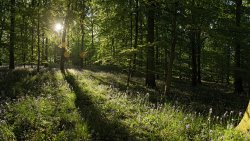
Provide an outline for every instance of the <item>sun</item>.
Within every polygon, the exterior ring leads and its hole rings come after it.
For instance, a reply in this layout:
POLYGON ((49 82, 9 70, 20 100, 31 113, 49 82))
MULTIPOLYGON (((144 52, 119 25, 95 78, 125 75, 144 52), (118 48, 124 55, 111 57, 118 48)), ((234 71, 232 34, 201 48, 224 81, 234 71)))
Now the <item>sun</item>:
POLYGON ((63 28, 63 25, 59 23, 57 23, 54 28, 54 29, 56 32, 60 32, 63 28))

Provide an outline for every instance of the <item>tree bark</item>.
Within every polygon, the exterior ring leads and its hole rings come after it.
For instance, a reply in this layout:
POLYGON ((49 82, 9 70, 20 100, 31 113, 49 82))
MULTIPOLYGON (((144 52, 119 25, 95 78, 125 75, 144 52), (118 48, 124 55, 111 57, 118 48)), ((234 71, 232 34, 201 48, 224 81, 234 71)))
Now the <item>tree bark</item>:
MULTIPOLYGON (((190 37, 191 47, 191 59, 192 75, 192 86, 196 86, 197 84, 197 58, 196 54, 197 56, 196 40, 195 25, 195 18, 193 10, 191 10, 191 14, 192 26, 190 37)), ((192 0, 192 5, 195 6, 195 4, 194 0, 192 0)))
MULTIPOLYGON (((239 94, 243 92, 242 79, 242 77, 240 75, 238 70, 242 69, 241 68, 241 45, 238 33, 236 33, 235 40, 236 44, 235 49, 235 62, 234 79, 235 93, 238 93, 239 94)), ((242 4, 242 0, 236 0, 236 25, 239 29, 241 25, 242 4)))
POLYGON ((71 3, 68 3, 67 8, 67 12, 64 20, 64 24, 62 36, 62 41, 61 54, 60 69, 63 73, 65 69, 65 60, 66 44, 66 38, 67 34, 66 31, 67 33, 68 20, 69 12, 71 3))
POLYGON ((64 66, 65 60, 65 56, 64 55, 66 51, 66 23, 67 25, 66 20, 67 16, 65 19, 65 22, 63 30, 62 39, 61 54, 60 69, 60 70, 64 72, 65 68, 65 64, 64 66))
POLYGON ((42 40, 41 53, 41 61, 43 65, 44 58, 45 58, 44 54, 45 42, 44 38, 45 39, 44 37, 44 33, 42 33, 42 38, 41 36, 42 40))
POLYGON ((48 61, 48 50, 49 44, 49 40, 46 36, 45 41, 45 60, 48 61))
POLYGON ((173 65, 175 57, 175 51, 177 40, 176 28, 177 26, 177 7, 178 3, 176 2, 174 6, 174 13, 172 23, 172 33, 171 46, 169 60, 169 64, 167 68, 166 67, 168 74, 167 72, 167 76, 165 84, 165 95, 169 93, 171 85, 172 79, 172 73, 173 65))
POLYGON ((40 70, 40 57, 41 59, 40 54, 40 12, 38 7, 38 13, 37 28, 37 41, 38 53, 37 60, 38 58, 37 67, 37 72, 41 71, 40 70))
POLYGON ((31 67, 33 68, 34 52, 34 31, 33 22, 32 24, 32 29, 31 33, 32 31, 31 36, 32 36, 31 39, 32 37, 31 42, 31 67))
POLYGON ((156 43, 157 41, 156 50, 156 73, 157 71, 156 75, 156 79, 159 79, 159 70, 160 66, 159 59, 159 42, 158 44, 159 38, 159 27, 157 24, 156 29, 156 34, 155 32, 156 36, 156 43))
POLYGON ((14 60, 15 62, 14 54, 15 38, 15 11, 16 13, 15 7, 16 3, 15 0, 11 0, 11 8, 10 12, 11 10, 10 21, 10 39, 9 54, 9 69, 15 69, 15 64, 14 60))
MULTIPOLYGON (((0 47, 1 51, 0 56, 0 67, 2 64, 3 55, 4 51, 3 53, 4 47, 2 44, 3 31, 4 29, 5 19, 1 14, 0 18, 1 16, 0 21, 1 19, 1 23, 0 38, 0 47)), ((4 6, 3 7, 3 2, 2 0, 1 7, 1 12, 4 13, 4 8, 3 10, 4 6)))
POLYGON ((198 31, 197 32, 197 39, 196 37, 197 45, 197 82, 198 84, 202 84, 201 79, 201 50, 202 46, 201 37, 201 30, 200 30, 198 31))
MULTIPOLYGON (((130 13, 130 48, 133 48, 133 19, 132 4, 132 0, 129 0, 129 5, 131 10, 130 13)), ((132 57, 130 55, 129 60, 128 72, 127 76, 128 74, 127 79, 127 90, 129 89, 130 81, 132 74, 132 69, 133 71, 132 67, 133 67, 132 61, 132 57)), ((113 39, 114 41, 114 38, 113 39)))
POLYGON ((191 41, 191 57, 192 61, 191 65, 192 69, 192 86, 196 86, 197 84, 197 64, 196 51, 197 53, 196 48, 195 39, 195 35, 194 31, 190 31, 192 32, 191 35, 191 39, 190 37, 191 41))
POLYGON ((245 133, 248 133, 249 136, 250 124, 250 100, 249 103, 244 115, 241 121, 237 127, 236 128, 236 129, 245 133))
POLYGON ((151 88, 155 88, 156 87, 155 78, 155 52, 153 42, 154 44, 154 29, 155 25, 154 21, 155 11, 155 5, 153 0, 150 0, 150 5, 148 5, 148 16, 147 21, 148 31, 147 40, 149 44, 147 50, 147 57, 146 74, 146 86, 151 88))
MULTIPOLYGON (((80 48, 82 55, 84 51, 84 38, 85 34, 84 36, 85 32, 84 34, 85 26, 84 28, 85 24, 84 26, 85 15, 85 11, 82 11, 81 16, 81 21, 82 19, 81 24, 81 32, 82 36, 81 41, 81 50, 80 48)), ((82 57, 81 55, 80 62, 80 67, 83 68, 84 64, 83 60, 84 61, 83 55, 82 57)), ((81 4, 82 9, 85 9, 85 2, 82 2, 82 6, 81 4)))
MULTIPOLYGON (((82 50, 79 52, 83 53, 84 49, 84 25, 81 25, 82 36, 81 39, 81 46, 80 50, 82 50)), ((80 66, 82 69, 84 65, 83 62, 83 56, 81 56, 80 61, 80 66)), ((83 24, 83 23, 82 22, 82 24, 83 24)))
MULTIPOLYGON (((139 25, 138 26, 139 22, 139 0, 136 0, 136 8, 135 23, 135 30, 134 45, 135 50, 136 49, 138 45, 138 39, 139 25)), ((137 53, 134 53, 133 60, 133 66, 132 75, 135 73, 136 69, 136 65, 137 61, 136 63, 137 57, 137 53)))

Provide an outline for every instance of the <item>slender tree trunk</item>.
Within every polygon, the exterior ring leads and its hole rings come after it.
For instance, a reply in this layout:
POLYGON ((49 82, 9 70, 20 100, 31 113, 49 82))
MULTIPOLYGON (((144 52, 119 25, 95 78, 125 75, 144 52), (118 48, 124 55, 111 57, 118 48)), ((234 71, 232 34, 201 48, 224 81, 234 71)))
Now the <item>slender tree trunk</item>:
POLYGON ((54 48, 54 63, 57 63, 57 45, 55 43, 54 48))
POLYGON ((15 7, 16 3, 15 0, 11 0, 11 10, 9 11, 11 11, 10 15, 11 13, 10 18, 10 39, 9 54, 9 69, 15 69, 14 55, 15 39, 15 14, 16 12, 15 7))
POLYGON ((25 16, 22 16, 22 23, 20 31, 21 33, 20 32, 22 40, 20 46, 21 44, 22 57, 22 61, 24 69, 25 67, 26 56, 24 55, 26 55, 25 52, 26 54, 25 49, 25 41, 24 41, 26 37, 22 34, 26 31, 24 31, 25 29, 24 30, 25 24, 25 16))
MULTIPOLYGON (((82 32, 81 43, 81 50, 80 48, 82 55, 84 51, 84 25, 82 25, 81 28, 82 32)), ((84 59, 83 61, 83 56, 81 56, 80 63, 80 67, 83 68, 84 64, 83 63, 84 59)))
POLYGON ((22 55, 22 60, 23 66, 25 69, 24 60, 24 43, 23 39, 24 39, 23 33, 24 27, 24 16, 22 16, 22 21, 21 25, 20 29, 21 27, 20 31, 20 35, 22 39, 21 43, 20 44, 20 48, 22 53, 21 57, 22 55))
MULTIPOLYGON (((192 75, 192 86, 196 86, 197 84, 197 50, 196 46, 197 46, 196 42, 196 38, 195 23, 195 19, 194 12, 195 11, 191 10, 191 14, 192 26, 190 37, 191 45, 191 59, 192 75)), ((192 0, 192 5, 195 6, 195 4, 194 0, 192 0)))
POLYGON ((48 63, 48 50, 49 44, 49 40, 46 36, 45 41, 45 59, 48 63))
POLYGON ((61 54, 60 69, 60 70, 64 72, 65 68, 65 59, 66 45, 66 27, 67 21, 66 23, 67 18, 66 16, 65 20, 64 29, 63 27, 62 41, 61 54))
POLYGON ((156 48, 156 70, 157 74, 156 75, 156 79, 159 79, 159 64, 160 66, 159 59, 159 43, 158 45, 159 37, 159 27, 157 24, 156 29, 156 34, 155 32, 156 36, 156 39, 157 43, 156 48))
MULTIPOLYGON (((139 19, 140 22, 138 31, 140 28, 140 32, 139 43, 141 46, 144 42, 143 37, 144 37, 144 33, 143 30, 144 32, 143 27, 143 17, 142 19, 143 15, 141 13, 140 16, 140 21, 139 19)), ((140 49, 140 52, 138 56, 139 67, 142 68, 143 64, 143 60, 142 62, 143 58, 143 55, 144 53, 142 49, 140 49)))
POLYGON ((172 24, 172 37, 171 41, 172 40, 169 60, 169 65, 167 69, 166 67, 168 74, 167 72, 167 77, 165 85, 165 95, 169 93, 171 85, 172 79, 172 73, 173 65, 175 57, 175 51, 177 40, 176 28, 177 26, 177 7, 178 3, 175 3, 174 10, 174 12, 172 24))
POLYGON ((195 35, 194 31, 190 31, 192 32, 191 35, 190 40, 191 38, 191 56, 192 64, 191 62, 192 72, 192 86, 196 86, 197 84, 197 61, 196 52, 197 54, 195 40, 195 35))
POLYGON ((44 58, 45 58, 44 54, 45 42, 44 38, 45 40, 44 33, 42 33, 42 40, 41 53, 41 61, 43 65, 44 58))
MULTIPOLYGON (((3 58, 3 54, 4 52, 3 53, 4 47, 2 44, 3 30, 4 30, 5 18, 1 17, 0 21, 1 19, 1 24, 0 37, 0 47, 1 51, 0 56, 0 67, 2 64, 3 58)), ((3 9, 1 8, 2 13, 3 11, 3 9)))
POLYGON ((156 87, 155 78, 155 56, 154 41, 154 33, 155 21, 154 23, 155 17, 154 19, 155 13, 155 5, 153 0, 150 0, 150 5, 148 5, 148 17, 147 21, 148 29, 148 34, 147 39, 148 43, 150 43, 147 49, 147 57, 146 74, 146 86, 151 88, 155 88, 156 87))
MULTIPOLYGON (((131 10, 130 12, 130 48, 133 48, 133 14, 131 10)), ((127 89, 129 89, 130 80, 132 75, 132 59, 131 58, 133 57, 130 57, 129 62, 127 78, 127 89)), ((132 9, 132 0, 130 0, 129 3, 131 9, 132 9)))
POLYGON ((40 70, 40 57, 41 59, 40 54, 40 11, 38 8, 38 13, 37 28, 37 44, 38 50, 37 48, 38 54, 37 58, 38 56, 37 60, 38 58, 37 67, 37 72, 41 71, 40 70))
MULTIPOLYGON (((235 69, 236 67, 234 74, 235 72, 234 77, 235 93, 238 93, 239 94, 243 92, 243 88, 242 84, 243 86, 242 78, 239 73, 241 72, 237 71, 241 69, 241 45, 239 37, 239 33, 236 33, 235 42, 236 42, 235 51, 235 69)), ((236 0, 236 25, 239 29, 241 25, 242 6, 242 0, 236 0)))
POLYGON ((64 22, 64 26, 62 36, 62 43, 61 54, 60 69, 63 73, 65 70, 65 61, 66 45, 66 38, 67 34, 66 31, 67 33, 68 20, 69 12, 71 4, 72 3, 68 3, 66 16, 65 17, 64 22))
MULTIPOLYGON (((134 48, 136 49, 138 45, 138 39, 139 25, 138 26, 139 22, 139 0, 136 0, 136 8, 135 23, 135 33, 134 44, 134 48)), ((134 53, 133 60, 133 65, 132 76, 133 76, 136 70, 136 65, 137 61, 136 63, 137 57, 137 53, 134 53)))
MULTIPOLYGON (((80 60, 80 67, 83 68, 84 64, 84 57, 83 59, 84 55, 83 57, 84 49, 84 45, 85 47, 84 43, 84 39, 85 33, 84 34, 85 26, 84 22, 85 20, 85 13, 84 10, 81 14, 81 21, 82 19, 81 24, 81 32, 82 36, 81 41, 81 55, 82 53, 80 60)), ((85 3, 83 0, 82 5, 82 9, 85 9, 85 3)))
POLYGON ((197 32, 197 40, 196 38, 197 42, 197 83, 199 84, 203 83, 201 81, 201 50, 202 46, 201 37, 201 30, 200 30, 198 31, 197 32))
MULTIPOLYGON (((94 51, 94 20, 92 16, 91 25, 91 46, 94 51)), ((92 12, 92 14, 93 14, 93 13, 92 12)))
POLYGON ((33 68, 34 52, 34 28, 32 23, 32 30, 31 33, 32 31, 31 35, 32 33, 31 37, 32 35, 31 39, 32 37, 31 42, 31 68, 33 68))
MULTIPOLYGON (((167 67, 168 69, 168 50, 167 45, 164 49, 164 68, 167 68, 165 69, 164 70, 164 77, 166 81, 167 79, 168 71, 167 67)), ((165 87, 165 89, 166 89, 166 88, 165 87)))
POLYGON ((226 57, 227 55, 226 62, 226 83, 229 84, 230 82, 230 68, 231 62, 230 64, 231 57, 231 53, 230 46, 227 45, 226 48, 226 57))

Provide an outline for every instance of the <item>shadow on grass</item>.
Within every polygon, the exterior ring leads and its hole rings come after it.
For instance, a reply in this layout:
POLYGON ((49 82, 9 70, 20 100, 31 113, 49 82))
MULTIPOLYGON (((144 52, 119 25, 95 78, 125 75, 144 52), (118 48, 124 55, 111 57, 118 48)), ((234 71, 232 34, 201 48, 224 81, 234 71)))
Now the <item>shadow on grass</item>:
POLYGON ((135 141, 137 140, 135 136, 129 132, 129 130, 116 119, 114 119, 106 117, 104 113, 98 106, 99 103, 94 102, 89 91, 81 87, 78 83, 76 79, 70 72, 66 71, 67 72, 62 72, 64 76, 65 79, 72 89, 76 95, 76 99, 75 103, 76 105, 79 109, 81 113, 82 118, 84 118, 87 122, 89 126, 92 131, 92 139, 94 140, 107 141, 135 141))
POLYGON ((168 100, 173 101, 177 101, 182 105, 188 109, 192 109, 194 111, 202 113, 203 115, 207 115, 211 107, 213 110, 213 114, 217 115, 221 115, 225 113, 227 111, 233 111, 236 117, 237 115, 238 117, 239 112, 243 112, 246 108, 248 103, 249 98, 245 96, 242 97, 231 92, 229 87, 218 84, 214 84, 202 83, 204 84, 196 87, 192 87, 189 83, 181 83, 177 81, 174 86, 172 93, 168 96, 168 100))
POLYGON ((17 98, 17 97, 22 95, 22 93, 18 91, 23 88, 22 87, 24 80, 37 74, 35 71, 26 69, 10 70, 3 70, 3 68, 0 72, 0 94, 1 98, 5 99, 8 98, 13 99, 17 98))
POLYGON ((41 93, 42 95, 41 88, 42 86, 43 88, 44 83, 50 80, 55 88, 57 85, 55 75, 54 77, 55 71, 45 69, 38 73, 38 72, 32 69, 18 69, 13 71, 7 70, 0 70, 0 98, 3 100, 10 99, 10 100, 19 98, 26 95, 35 96, 35 97, 40 95, 41 93))
POLYGON ((122 92, 123 92, 127 93, 130 98, 137 98, 139 96, 143 97, 147 93, 149 95, 148 99, 153 105, 154 103, 156 108, 158 104, 163 102, 162 100, 162 96, 163 95, 159 94, 159 91, 151 89, 149 89, 139 83, 135 81, 132 81, 130 82, 129 91, 127 91, 127 85, 125 84, 126 80, 124 78, 124 83, 117 81, 115 78, 109 77, 106 78, 101 76, 90 75, 90 77, 96 80, 101 84, 109 86, 118 90, 122 92))
MULTIPOLYGON (((151 91, 145 87, 141 85, 142 83, 135 82, 131 84, 130 91, 135 94, 137 92, 144 93, 144 96, 147 92, 149 95, 149 101, 154 104, 168 102, 175 104, 178 103, 177 106, 181 106, 188 111, 193 112, 201 113, 202 115, 207 116, 211 107, 214 115, 223 115, 227 111, 234 111, 234 116, 238 116, 239 112, 244 112, 246 108, 249 101, 249 97, 236 95, 231 90, 233 86, 227 85, 208 83, 202 83, 204 84, 193 88, 190 84, 190 81, 184 81, 177 79, 173 79, 173 85, 171 93, 166 96, 162 96, 163 89, 159 89, 160 92, 151 91)), ((114 78, 110 77, 105 77, 92 74, 90 76, 95 80, 99 81, 99 83, 113 87, 121 91, 126 91, 126 84, 125 86, 126 79, 122 80, 124 83, 117 81, 114 74, 114 78)), ((98 68, 93 69, 87 69, 89 70, 98 73, 98 68)), ((163 83, 160 83, 160 88, 164 88, 163 83)), ((99 70, 99 72, 103 72, 103 70, 99 70)), ((143 96, 143 94, 140 95, 143 96)), ((113 72, 108 72, 111 73, 113 72)))

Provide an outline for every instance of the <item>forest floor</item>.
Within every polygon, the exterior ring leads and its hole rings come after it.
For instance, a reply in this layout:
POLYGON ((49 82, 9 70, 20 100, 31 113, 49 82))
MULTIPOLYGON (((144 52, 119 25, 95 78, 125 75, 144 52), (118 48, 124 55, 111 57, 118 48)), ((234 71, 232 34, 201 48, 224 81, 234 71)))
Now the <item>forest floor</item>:
MULTIPOLYGON (((156 141, 211 140, 248 140, 245 135, 233 129, 241 119, 249 99, 237 96, 231 93, 230 86, 212 83, 205 83, 193 89, 188 82, 178 80, 174 80, 172 92, 167 96, 161 95, 162 89, 155 90, 144 87, 144 82, 143 78, 137 77, 132 78, 128 91, 126 85, 127 76, 119 71, 96 67, 82 70, 76 69, 67 69, 64 73, 56 69, 44 69, 38 73, 30 68, 11 71, 4 69, 0 69, 0 140, 76 140, 111 141, 142 141, 149 140, 156 141)), ((163 85, 163 81, 157 81, 159 88, 163 85)))

